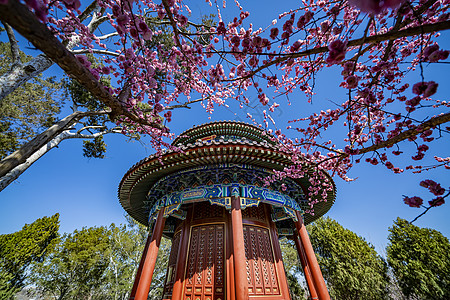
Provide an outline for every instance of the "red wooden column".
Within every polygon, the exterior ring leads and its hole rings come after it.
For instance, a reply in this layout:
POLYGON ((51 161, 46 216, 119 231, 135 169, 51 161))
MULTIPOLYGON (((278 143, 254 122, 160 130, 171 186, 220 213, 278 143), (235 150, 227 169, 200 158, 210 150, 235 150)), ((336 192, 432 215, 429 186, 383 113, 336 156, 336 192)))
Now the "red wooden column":
POLYGON ((291 299, 290 297, 289 288, 283 263, 282 258, 282 254, 280 246, 278 232, 275 224, 270 218, 270 214, 268 211, 268 207, 264 204, 259 204, 265 206, 266 215, 269 220, 270 228, 270 232, 272 240, 272 245, 275 256, 275 263, 277 267, 278 271, 278 280, 280 287, 281 295, 285 295, 285 299, 291 299))
POLYGON ((135 298, 135 296, 138 284, 140 280, 141 275, 144 262, 145 258, 147 254, 148 248, 150 244, 151 240, 151 235, 149 234, 147 239, 146 242, 141 258, 136 274, 135 279, 129 299, 131 300, 135 298))
POLYGON ((177 261, 177 266, 175 272, 175 280, 172 291, 172 295, 171 299, 176 300, 182 299, 183 293, 183 287, 186 258, 187 256, 189 240, 189 228, 190 230, 189 222, 185 219, 182 229, 180 240, 180 245, 178 250, 177 261))
POLYGON ((151 240, 147 252, 145 256, 145 260, 143 264, 142 270, 137 287, 135 297, 129 299, 142 300, 147 300, 150 287, 154 270, 158 252, 159 247, 165 223, 164 212, 164 208, 161 208, 158 214, 154 228, 151 240))
POLYGON ((294 234, 293 238, 295 243, 302 267, 309 291, 310 293, 311 299, 316 300, 318 299, 317 293, 315 288, 314 285, 310 270, 306 260, 306 256, 303 247, 300 242, 297 234, 294 234))
POLYGON ((309 267, 316 291, 318 295, 318 300, 331 300, 326 286, 312 246, 301 215, 297 210, 296 215, 298 220, 295 224, 297 229, 301 244, 306 256, 306 261, 309 267))
POLYGON ((245 251, 242 218, 240 200, 239 196, 231 196, 231 216, 232 230, 233 252, 234 262, 235 284, 236 300, 249 300, 248 288, 245 251))

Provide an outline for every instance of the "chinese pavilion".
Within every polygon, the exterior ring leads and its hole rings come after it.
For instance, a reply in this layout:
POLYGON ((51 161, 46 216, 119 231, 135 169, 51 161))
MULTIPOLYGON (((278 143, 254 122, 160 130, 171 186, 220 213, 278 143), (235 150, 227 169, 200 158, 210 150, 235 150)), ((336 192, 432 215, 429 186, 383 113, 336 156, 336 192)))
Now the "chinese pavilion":
MULTIPOLYGON (((284 236, 294 240, 312 299, 330 299, 304 225, 320 217, 329 210, 335 199, 334 183, 327 173, 322 175, 333 186, 333 190, 327 192, 327 201, 318 201, 314 205, 314 215, 303 212, 310 207, 305 196, 311 184, 307 178, 285 178, 268 186, 264 185, 264 178, 273 175, 273 170, 282 170, 292 164, 289 153, 280 150, 273 136, 258 127, 235 121, 207 123, 187 130, 174 140, 173 145, 178 149, 169 149, 161 155, 151 155, 133 166, 126 174, 120 183, 119 196, 123 208, 137 221, 152 228, 152 232, 147 241, 136 276, 130 299, 147 300, 162 234, 172 240, 172 245, 162 299, 205 300, 290 299, 288 285, 282 261, 279 239, 284 236)), ((311 175, 310 166, 304 165, 311 175)))

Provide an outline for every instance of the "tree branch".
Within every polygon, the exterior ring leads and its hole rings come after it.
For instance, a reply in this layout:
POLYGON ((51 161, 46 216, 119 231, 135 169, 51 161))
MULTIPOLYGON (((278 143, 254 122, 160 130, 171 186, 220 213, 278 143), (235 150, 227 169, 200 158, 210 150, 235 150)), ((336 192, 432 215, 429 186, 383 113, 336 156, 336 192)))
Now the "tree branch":
POLYGON ((450 121, 450 113, 445 113, 447 114, 442 114, 436 117, 433 117, 429 120, 421 124, 415 128, 407 130, 403 132, 396 136, 389 139, 365 148, 357 149, 357 154, 362 154, 370 152, 375 151, 382 148, 389 148, 395 144, 414 136, 415 136, 427 130, 450 121))
POLYGON ((170 11, 170 7, 166 0, 162 0, 162 3, 165 9, 167 15, 169 19, 173 29, 175 40, 175 41, 181 52, 182 48, 181 43, 180 44, 179 37, 179 32, 177 28, 176 21, 174 20, 172 12, 170 11))
POLYGON ((0 162, 0 178, 4 176, 9 172, 20 164, 24 163, 30 156, 44 145, 48 143, 58 135, 64 131, 70 128, 73 124, 77 123, 80 119, 87 116, 91 116, 104 114, 108 114, 110 111, 90 112, 84 112, 76 111, 58 122, 40 134, 30 141, 26 143, 18 150, 14 152, 5 158, 0 162))
MULTIPOLYGON (((445 21, 437 23, 428 24, 397 31, 390 31, 384 34, 377 35, 351 40, 347 43, 347 47, 358 46, 365 44, 373 44, 385 41, 389 41, 404 37, 414 36, 414 35, 431 33, 450 29, 450 21, 445 21)), ((316 54, 325 53, 329 51, 328 47, 318 47, 295 53, 281 53, 277 54, 269 53, 252 53, 255 55, 280 56, 280 57, 271 61, 266 64, 261 66, 244 76, 230 80, 223 80, 226 81, 232 81, 248 79, 264 69, 265 69, 273 65, 279 64, 290 59, 308 56, 316 54)), ((237 52, 228 51, 223 53, 236 54, 237 52)))
POLYGON ((101 49, 81 49, 79 50, 72 50, 71 52, 74 54, 80 54, 93 53, 100 54, 109 55, 117 57, 121 54, 119 54, 115 52, 110 51, 101 49))
MULTIPOLYGON (((24 83, 51 67, 53 65, 53 61, 43 54, 40 54, 34 58, 30 61, 24 64, 19 67, 13 68, 7 72, 3 74, 0 78, 0 102, 8 95, 11 93, 24 83)), ((84 21, 89 15, 93 11, 97 8, 97 1, 93 1, 78 18, 79 18, 80 22, 84 21)), ((75 36, 69 42, 67 46, 70 49, 74 47, 79 41, 79 37, 75 36)))
POLYGON ((102 40, 107 39, 114 36, 117 36, 118 34, 117 32, 113 32, 113 33, 106 34, 97 38, 100 40, 102 40))
POLYGON ((4 26, 8 36, 8 38, 10 42, 10 46, 13 64, 12 67, 13 69, 15 65, 19 65, 22 63, 21 62, 18 43, 16 39, 13 31, 11 27, 8 23, 2 22, 3 26, 4 26))
POLYGON ((81 64, 78 60, 53 34, 45 25, 38 21, 34 14, 30 12, 28 8, 16 0, 9 0, 7 4, 2 6, 0 13, 0 19, 7 22, 36 47, 42 51, 65 71, 69 75, 76 80, 95 97, 104 104, 111 108, 113 116, 124 116, 137 123, 161 129, 161 125, 157 123, 151 123, 130 112, 121 102, 116 99, 107 91, 103 85, 99 83, 90 71, 81 64))
POLYGON ((91 3, 91 4, 87 6, 85 10, 78 16, 78 19, 82 22, 87 19, 87 18, 98 6, 98 2, 95 0, 91 3))
POLYGON ((5 174, 0 177, 0 192, 4 189, 11 183, 15 180, 35 162, 46 153, 52 149, 58 146, 63 140, 70 139, 80 138, 85 139, 93 139, 100 136, 110 133, 120 133, 120 130, 113 128, 100 132, 88 135, 87 134, 73 133, 66 131, 60 133, 43 145, 38 149, 31 154, 25 161, 17 165, 11 169, 5 174))

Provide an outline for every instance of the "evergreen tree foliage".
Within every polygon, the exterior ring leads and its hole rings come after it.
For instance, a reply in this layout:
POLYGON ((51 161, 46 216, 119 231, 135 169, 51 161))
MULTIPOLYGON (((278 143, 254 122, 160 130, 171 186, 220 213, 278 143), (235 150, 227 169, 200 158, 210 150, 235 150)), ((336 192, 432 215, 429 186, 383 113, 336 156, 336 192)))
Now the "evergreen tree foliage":
MULTIPOLYGON (((24 143, 43 131, 54 123, 63 104, 62 97, 64 96, 62 83, 53 77, 44 77, 40 75, 25 83, 12 93, 0 102, 0 160, 17 149, 24 143)), ((12 64, 10 43, 0 42, 0 76, 9 70, 12 64)), ((22 62, 27 62, 33 58, 20 51, 20 57, 22 62)))
POLYGON ((334 299, 344 300, 349 299, 373 300, 386 299, 389 280, 387 273, 387 265, 383 259, 377 254, 373 246, 355 233, 343 227, 337 222, 329 218, 321 218, 308 227, 310 238, 325 280, 331 296, 334 299))
POLYGON ((55 214, 54 216, 41 218, 30 224, 26 224, 20 231, 10 234, 0 235, 0 299, 12 299, 14 295, 24 287, 26 278, 28 274, 30 264, 33 262, 39 262, 44 260, 49 251, 52 247, 58 235, 59 223, 59 214, 55 214))
POLYGON ((401 218, 397 218, 393 226, 389 230, 390 233, 388 237, 389 243, 387 247, 387 261, 391 267, 401 289, 405 296, 409 298, 422 299, 450 299, 450 245, 449 240, 436 230, 418 227, 401 218))

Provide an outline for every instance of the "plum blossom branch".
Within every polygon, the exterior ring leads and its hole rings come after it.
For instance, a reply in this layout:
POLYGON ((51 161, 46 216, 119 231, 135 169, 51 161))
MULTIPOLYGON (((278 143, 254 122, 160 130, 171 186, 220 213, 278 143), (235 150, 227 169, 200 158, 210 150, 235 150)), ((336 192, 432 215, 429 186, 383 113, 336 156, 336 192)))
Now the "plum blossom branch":
POLYGON ((407 130, 387 140, 378 143, 368 147, 357 149, 354 151, 358 154, 362 154, 374 151, 383 148, 389 148, 395 144, 412 137, 424 132, 439 125, 450 121, 450 113, 446 113, 435 117, 433 117, 429 120, 422 123, 418 126, 412 129, 407 130))
POLYGON ((7 5, 3 5, 0 11, 0 19, 8 23, 31 42, 35 46, 42 51, 65 71, 74 78, 96 97, 106 105, 112 109, 112 113, 116 115, 123 115, 138 123, 141 123, 159 128, 161 128, 160 124, 155 123, 151 123, 147 120, 142 119, 136 115, 131 113, 122 103, 112 97, 110 93, 105 87, 101 85, 93 75, 49 30, 45 25, 38 21, 34 14, 29 11, 27 7, 21 4, 16 0, 9 0, 7 5))

